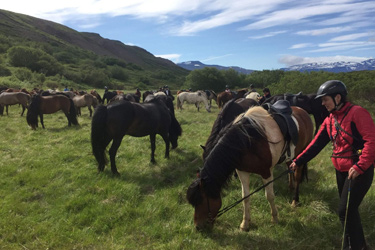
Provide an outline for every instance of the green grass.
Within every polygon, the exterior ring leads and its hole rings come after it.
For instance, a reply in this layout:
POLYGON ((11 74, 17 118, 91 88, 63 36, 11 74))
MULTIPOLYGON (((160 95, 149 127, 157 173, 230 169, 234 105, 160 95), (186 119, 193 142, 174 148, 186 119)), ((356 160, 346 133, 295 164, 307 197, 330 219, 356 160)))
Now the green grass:
MULTIPOLYGON (((333 166, 329 158, 330 150, 329 146, 309 164, 309 183, 303 183, 300 196, 301 206, 295 209, 290 206, 292 194, 288 192, 286 177, 275 182, 276 203, 279 210, 279 224, 272 224, 269 206, 262 190, 251 197, 252 229, 248 232, 239 231, 242 215, 242 204, 236 207, 218 219, 212 233, 199 233, 193 227, 193 208, 185 201, 186 188, 194 180, 196 169, 202 165, 200 144, 204 144, 219 111, 215 106, 211 114, 205 111, 197 112, 193 106, 184 104, 184 111, 175 111, 183 130, 178 149, 171 151, 169 160, 164 159, 164 146, 161 137, 157 135, 156 156, 157 165, 150 164, 150 145, 148 137, 140 138, 125 136, 116 158, 120 177, 113 177, 108 166, 103 173, 97 173, 97 165, 91 151, 90 138, 91 120, 86 109, 82 109, 83 116, 79 118, 80 127, 68 127, 66 118, 61 112, 45 116, 45 129, 39 128, 34 132, 27 126, 26 118, 19 115, 21 108, 14 106, 9 108, 10 115, 0 117, 0 127, 2 131, 0 139, 0 249, 275 249, 338 249, 341 245, 341 228, 336 212, 338 198, 333 166)), ((375 247, 375 209, 375 190, 373 186, 361 206, 363 226, 369 244, 375 247)), ((238 180, 233 180, 224 194, 223 202, 224 206, 240 198, 241 188, 238 180)), ((253 175, 251 181, 251 190, 261 185, 260 177, 253 175)), ((275 167, 275 177, 285 170, 285 166, 275 167)))

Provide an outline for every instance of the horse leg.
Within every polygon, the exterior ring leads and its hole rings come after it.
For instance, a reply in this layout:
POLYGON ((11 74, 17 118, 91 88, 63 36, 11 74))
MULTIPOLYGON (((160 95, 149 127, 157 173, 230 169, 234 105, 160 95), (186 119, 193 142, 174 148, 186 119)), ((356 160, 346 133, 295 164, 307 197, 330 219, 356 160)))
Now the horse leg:
POLYGON ((115 138, 114 138, 111 146, 109 151, 111 166, 111 170, 114 175, 119 175, 119 173, 116 166, 115 159, 117 151, 121 144, 123 136, 115 138))
POLYGON ((155 164, 156 162, 154 156, 155 149, 156 147, 155 143, 156 139, 156 134, 152 134, 150 135, 151 149, 151 163, 155 164))
POLYGON ((92 112, 91 105, 89 105, 88 108, 90 113, 90 117, 92 117, 92 112))
POLYGON ((165 158, 169 158, 169 151, 170 145, 169 136, 167 135, 163 135, 162 137, 165 143, 166 148, 165 149, 165 158))
POLYGON ((22 111, 21 116, 23 116, 26 106, 24 105, 22 105, 22 111))
MULTIPOLYGON (((243 210, 244 208, 243 215, 243 219, 241 224, 240 225, 240 229, 243 231, 248 231, 250 228, 250 196, 243 201, 243 210)), ((242 188, 242 197, 244 197, 250 194, 249 186, 250 184, 250 174, 247 172, 236 170, 236 171, 241 182, 242 188)))
POLYGON ((308 166, 304 165, 295 170, 294 174, 288 174, 290 175, 290 179, 292 179, 292 187, 294 190, 294 195, 292 203, 292 207, 297 207, 299 204, 299 188, 302 181, 303 175, 303 173, 304 169, 308 166))
MULTIPOLYGON (((265 195, 269 203, 271 208, 272 222, 274 223, 278 223, 278 213, 274 200, 275 196, 274 194, 273 183, 270 183, 269 185, 265 187, 265 195)), ((261 179, 263 180, 263 184, 265 184, 273 180, 273 174, 271 169, 271 175, 270 177, 266 179, 261 179)))
POLYGON ((43 114, 41 113, 38 115, 40 116, 40 120, 42 125, 42 128, 45 129, 43 118, 43 114))
POLYGON ((195 103, 196 108, 197 106, 198 113, 200 108, 199 106, 199 102, 197 102, 198 103, 195 103))

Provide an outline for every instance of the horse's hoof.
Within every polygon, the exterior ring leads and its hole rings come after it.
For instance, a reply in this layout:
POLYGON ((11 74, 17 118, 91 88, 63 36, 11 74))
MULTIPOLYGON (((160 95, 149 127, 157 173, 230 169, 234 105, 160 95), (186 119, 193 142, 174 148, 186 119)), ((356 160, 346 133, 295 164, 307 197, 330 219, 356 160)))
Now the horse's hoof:
POLYGON ((273 217, 271 221, 272 221, 273 224, 278 224, 279 220, 278 221, 278 217, 273 217))
POLYGON ((246 232, 248 232, 250 229, 250 223, 248 223, 242 222, 240 226, 240 230, 246 232))
POLYGON ((293 201, 291 205, 291 207, 295 208, 299 206, 299 202, 294 200, 293 201))
POLYGON ((120 173, 116 171, 117 172, 113 172, 113 175, 117 177, 121 176, 120 175, 120 173))

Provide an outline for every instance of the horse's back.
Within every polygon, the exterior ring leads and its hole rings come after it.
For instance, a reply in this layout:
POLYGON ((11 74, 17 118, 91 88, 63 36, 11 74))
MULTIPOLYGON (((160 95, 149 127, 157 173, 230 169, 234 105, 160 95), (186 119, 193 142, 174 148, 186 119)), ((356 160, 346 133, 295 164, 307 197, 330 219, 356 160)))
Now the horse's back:
POLYGON ((11 105, 18 104, 27 105, 31 97, 27 94, 22 92, 4 92, 0 94, 0 104, 7 105, 11 105))
POLYGON ((51 95, 49 96, 40 96, 41 99, 40 106, 41 111, 45 114, 49 114, 54 113, 60 110, 63 110, 64 112, 68 112, 70 108, 71 103, 69 97, 68 97, 64 95, 51 95))

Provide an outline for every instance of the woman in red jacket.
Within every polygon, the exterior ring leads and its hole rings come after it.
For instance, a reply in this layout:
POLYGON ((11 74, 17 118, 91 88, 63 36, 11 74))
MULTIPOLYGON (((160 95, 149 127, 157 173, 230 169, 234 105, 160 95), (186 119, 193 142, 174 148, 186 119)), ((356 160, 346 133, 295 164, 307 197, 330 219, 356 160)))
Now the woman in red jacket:
POLYGON ((317 98, 322 98, 322 103, 331 114, 324 121, 314 139, 309 145, 293 162, 289 168, 293 170, 309 161, 313 158, 330 142, 332 143, 333 151, 331 158, 336 171, 336 177, 340 200, 338 210, 339 217, 345 231, 344 243, 344 249, 366 249, 366 245, 360 217, 358 210, 360 204, 371 186, 374 174, 375 146, 375 126, 370 114, 366 109, 346 101, 347 91, 346 86, 341 81, 335 80, 330 80, 321 85, 317 93, 317 98), (348 212, 346 213, 348 194, 350 190, 350 194, 348 212))

